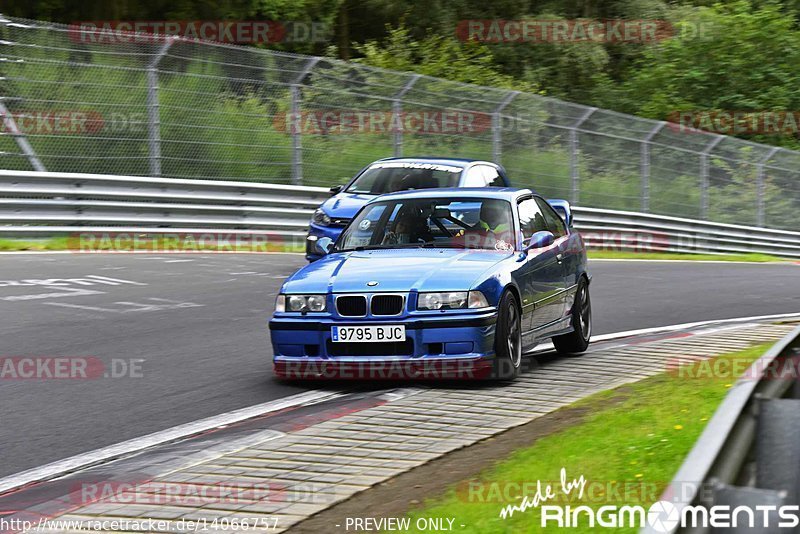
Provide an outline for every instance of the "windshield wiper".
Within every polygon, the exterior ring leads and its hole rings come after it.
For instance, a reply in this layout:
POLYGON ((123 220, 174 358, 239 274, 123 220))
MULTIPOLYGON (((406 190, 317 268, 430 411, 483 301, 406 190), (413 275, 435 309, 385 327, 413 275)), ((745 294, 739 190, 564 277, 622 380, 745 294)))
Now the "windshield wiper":
POLYGON ((353 249, 346 249, 349 250, 361 251, 366 250, 391 249, 398 248, 418 248, 423 245, 419 243, 395 243, 393 244, 385 244, 367 245, 354 247, 353 249))
POLYGON ((419 245, 420 246, 426 248, 466 248, 461 245, 449 242, 432 241, 428 241, 419 245))

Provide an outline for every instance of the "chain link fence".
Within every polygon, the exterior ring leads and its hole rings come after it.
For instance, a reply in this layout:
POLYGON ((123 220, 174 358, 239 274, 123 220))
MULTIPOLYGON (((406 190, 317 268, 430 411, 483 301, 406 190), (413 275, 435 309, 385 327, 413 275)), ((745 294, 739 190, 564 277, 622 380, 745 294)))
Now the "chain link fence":
POLYGON ((519 92, 477 86, 339 61, 247 47, 134 35, 113 39, 71 26, 2 17, 0 21, 0 167, 15 170, 40 170, 329 186, 343 182, 371 160, 394 155, 434 155, 494 160, 505 166, 516 185, 532 187, 547 197, 567 198, 577 205, 687 217, 795 230, 800 201, 800 153, 715 134, 681 131, 673 125, 519 92))

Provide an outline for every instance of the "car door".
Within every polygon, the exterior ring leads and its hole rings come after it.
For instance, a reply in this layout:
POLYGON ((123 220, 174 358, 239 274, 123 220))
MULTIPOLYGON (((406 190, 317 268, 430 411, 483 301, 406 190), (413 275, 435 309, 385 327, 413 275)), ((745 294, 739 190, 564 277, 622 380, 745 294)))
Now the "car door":
MULTIPOLYGON (((566 317, 573 299, 576 281, 570 279, 570 273, 577 272, 577 267, 576 263, 577 258, 575 252, 570 250, 568 230, 564 222, 555 210, 548 204, 546 200, 540 197, 534 197, 543 215, 548 230, 555 236, 556 259, 561 266, 564 279, 562 297, 558 306, 560 311, 557 317, 566 317)), ((556 307, 554 303, 554 312, 556 307)))
MULTIPOLYGON (((564 269, 558 257, 559 251, 556 245, 530 250, 518 272, 521 285, 523 312, 523 328, 533 331, 557 321, 564 312, 563 294, 565 287, 564 269)), ((531 237, 534 233, 548 229, 544 215, 535 198, 529 197, 520 201, 518 205, 521 232, 523 239, 531 237)))

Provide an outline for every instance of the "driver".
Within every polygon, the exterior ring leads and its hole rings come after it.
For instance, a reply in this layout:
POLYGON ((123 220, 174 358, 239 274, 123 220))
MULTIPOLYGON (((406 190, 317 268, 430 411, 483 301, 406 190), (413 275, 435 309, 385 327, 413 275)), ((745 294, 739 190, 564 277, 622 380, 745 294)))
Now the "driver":
POLYGON ((508 232, 511 228, 509 222, 509 212, 503 201, 495 200, 485 200, 482 204, 480 212, 480 217, 479 221, 474 229, 478 229, 487 232, 491 232, 497 235, 503 232, 508 232))
POLYGON ((467 232, 471 233, 470 241, 475 239, 484 234, 490 242, 485 244, 480 248, 485 248, 487 244, 495 247, 499 244, 506 248, 506 243, 512 243, 511 235, 510 212, 506 202, 499 200, 490 199, 483 201, 480 210, 479 221, 469 229, 458 231, 457 237, 464 236, 467 232))
POLYGON ((411 207, 407 207, 398 214, 393 230, 388 231, 382 240, 382 244, 395 244, 414 243, 418 241, 426 242, 433 239, 425 218, 419 209, 411 207))

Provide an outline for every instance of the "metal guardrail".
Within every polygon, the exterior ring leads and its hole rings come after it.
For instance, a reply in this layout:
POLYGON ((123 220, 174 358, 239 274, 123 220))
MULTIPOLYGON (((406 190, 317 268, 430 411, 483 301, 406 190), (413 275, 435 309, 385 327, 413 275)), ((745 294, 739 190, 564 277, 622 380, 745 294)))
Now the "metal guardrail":
MULTIPOLYGON (((0 170, 0 234, 22 236, 46 235, 82 232, 202 232, 223 230, 233 233, 279 233, 284 236, 303 236, 313 211, 330 194, 326 188, 259 183, 117 176, 94 174, 0 170)), ((651 251, 709 253, 763 253, 792 258, 800 258, 800 232, 734 225, 632 212, 580 207, 575 206, 575 226, 584 236, 590 248, 646 252, 651 251)))
POLYGON ((56 23, 0 16, 0 57, 2 61, 2 90, 0 94, 0 168, 60 172, 102 172, 108 174, 198 179, 259 181, 330 186, 355 173, 367 161, 390 155, 440 154, 487 159, 503 164, 518 185, 534 185, 544 196, 570 199, 576 205, 644 212, 740 224, 797 230, 796 214, 800 205, 800 152, 695 129, 680 125, 567 102, 533 93, 467 84, 413 73, 393 71, 326 57, 312 57, 255 47, 143 35, 135 37, 56 23))
MULTIPOLYGON (((800 496, 800 382, 796 376, 800 359, 800 325, 757 360, 733 387, 715 413, 674 478, 662 499, 671 502, 677 510, 678 519, 689 506, 711 507, 715 505, 746 506, 753 510, 762 505, 797 505, 800 496)), ((770 528, 754 530, 745 526, 724 528, 725 532, 735 534, 739 532, 785 532, 793 530, 777 528, 778 513, 774 511, 770 513, 770 528)), ((709 532, 706 528, 683 527, 679 524, 668 530, 647 527, 640 530, 644 534, 671 532, 709 532)))

